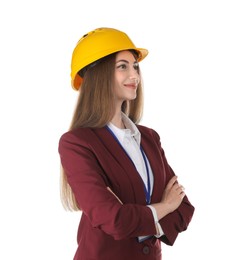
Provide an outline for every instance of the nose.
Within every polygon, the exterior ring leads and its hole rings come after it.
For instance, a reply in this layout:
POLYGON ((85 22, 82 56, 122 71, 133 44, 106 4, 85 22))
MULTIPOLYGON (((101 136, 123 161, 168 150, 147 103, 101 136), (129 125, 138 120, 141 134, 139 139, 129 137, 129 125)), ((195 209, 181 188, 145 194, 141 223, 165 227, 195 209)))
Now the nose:
POLYGON ((140 75, 139 75, 137 70, 133 68, 130 69, 130 74, 129 79, 134 83, 138 84, 140 81, 140 75))
POLYGON ((133 83, 137 85, 139 84, 140 80, 140 78, 138 77, 131 77, 133 76, 129 77, 129 78, 132 84, 133 83))

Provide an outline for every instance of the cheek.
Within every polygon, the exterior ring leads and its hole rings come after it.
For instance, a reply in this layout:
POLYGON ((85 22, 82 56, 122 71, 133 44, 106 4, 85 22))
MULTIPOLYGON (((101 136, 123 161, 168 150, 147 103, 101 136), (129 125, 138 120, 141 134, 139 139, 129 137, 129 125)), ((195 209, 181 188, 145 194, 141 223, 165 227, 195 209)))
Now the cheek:
POLYGON ((115 83, 118 85, 122 84, 122 82, 123 82, 125 78, 124 75, 122 75, 118 73, 117 72, 115 79, 115 83))
POLYGON ((119 81, 118 83, 115 79, 114 83, 114 87, 113 90, 115 95, 118 95, 120 92, 121 86, 120 88, 119 81))
POLYGON ((121 76, 117 76, 114 81, 114 88, 119 91, 122 87, 125 81, 125 78, 120 75, 121 76))

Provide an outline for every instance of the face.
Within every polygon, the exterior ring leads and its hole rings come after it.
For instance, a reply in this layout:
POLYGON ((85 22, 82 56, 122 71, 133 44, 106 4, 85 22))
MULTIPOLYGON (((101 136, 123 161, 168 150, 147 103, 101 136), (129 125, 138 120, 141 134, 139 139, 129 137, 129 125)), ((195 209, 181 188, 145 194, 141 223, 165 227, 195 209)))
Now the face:
POLYGON ((115 87, 114 89, 116 101, 121 103, 126 100, 132 100, 136 98, 136 95, 138 84, 140 81, 139 71, 139 67, 138 63, 133 55, 130 51, 122 51, 118 53, 117 53, 116 57, 115 68, 115 87))

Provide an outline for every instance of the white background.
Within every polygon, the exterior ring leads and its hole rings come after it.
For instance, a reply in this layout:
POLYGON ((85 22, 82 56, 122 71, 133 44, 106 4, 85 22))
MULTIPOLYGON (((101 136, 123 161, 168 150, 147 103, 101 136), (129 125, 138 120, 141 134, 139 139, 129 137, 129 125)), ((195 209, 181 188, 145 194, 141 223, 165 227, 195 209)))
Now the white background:
POLYGON ((0 3, 0 115, 1 121, 0 150, 1 154, 0 197, 0 259, 13 259, 38 260, 49 259, 72 260, 76 248, 76 233, 80 213, 72 213, 64 211, 59 200, 59 157, 57 150, 59 136, 68 129, 77 95, 70 87, 70 63, 72 50, 82 35, 98 27, 113 27, 126 32, 137 46, 146 48, 150 51, 149 55, 141 64, 145 87, 145 109, 142 124, 152 127, 160 134, 163 147, 169 162, 183 184, 192 203, 196 208, 195 214, 187 231, 179 235, 173 247, 163 245, 163 259, 203 260, 208 259, 243 259, 242 246, 242 186, 243 162, 242 158, 243 132, 242 122, 243 52, 243 15, 242 1, 230 0, 193 0, 147 1, 143 0, 117 1, 91 1, 62 0, 24 1, 11 0, 0 3))

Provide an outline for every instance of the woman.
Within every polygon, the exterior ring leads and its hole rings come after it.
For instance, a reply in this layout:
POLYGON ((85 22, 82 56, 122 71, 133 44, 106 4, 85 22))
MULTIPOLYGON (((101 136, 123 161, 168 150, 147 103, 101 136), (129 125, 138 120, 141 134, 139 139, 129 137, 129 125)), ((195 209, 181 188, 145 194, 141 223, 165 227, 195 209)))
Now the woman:
POLYGON ((78 246, 74 259, 79 260, 95 259, 103 260, 146 259, 157 260, 162 259, 161 250, 161 241, 169 245, 173 245, 178 234, 187 229, 192 217, 194 210, 177 178, 168 164, 158 135, 154 130, 138 124, 142 114, 143 96, 139 63, 148 53, 147 49, 136 48, 130 38, 123 32, 110 28, 99 28, 83 36, 75 47, 72 58, 71 71, 72 85, 74 89, 79 90, 79 97, 73 117, 70 130, 60 138, 59 149, 62 167, 62 201, 65 207, 71 210, 81 210, 82 214, 77 236, 78 246))

